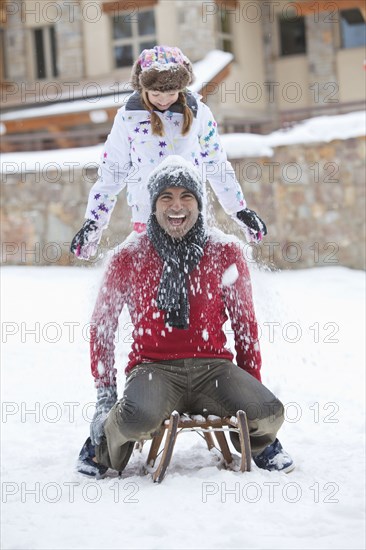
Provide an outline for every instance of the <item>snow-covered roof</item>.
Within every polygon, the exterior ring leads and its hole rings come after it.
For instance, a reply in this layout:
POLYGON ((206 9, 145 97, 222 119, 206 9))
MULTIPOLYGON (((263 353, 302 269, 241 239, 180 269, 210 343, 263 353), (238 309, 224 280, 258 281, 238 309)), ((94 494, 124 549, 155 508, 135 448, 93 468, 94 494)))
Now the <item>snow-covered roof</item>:
POLYGON ((75 112, 85 112, 96 110, 111 108, 118 108, 122 105, 124 101, 131 93, 131 91, 103 97, 99 97, 80 99, 73 101, 68 101, 13 111, 8 112, 3 114, 0 119, 2 123, 9 121, 52 116, 65 114, 75 112))
POLYGON ((341 115, 315 117, 300 122, 291 128, 278 130, 267 135, 256 135, 245 133, 226 134, 221 136, 223 145, 229 158, 258 157, 269 157, 273 156, 275 147, 287 145, 312 143, 321 142, 329 142, 338 139, 347 139, 366 135, 366 111, 359 111, 341 115))
POLYGON ((61 170, 66 172, 70 170, 79 169, 89 164, 92 169, 92 165, 98 166, 100 157, 102 152, 103 144, 98 144, 100 145, 85 147, 53 150, 9 153, 2 154, 0 160, 0 172, 4 174, 22 173, 29 172, 37 172, 47 170, 61 170))
POLYGON ((215 76, 221 72, 233 59, 233 55, 230 53, 217 50, 213 50, 206 55, 202 60, 193 64, 193 71, 195 76, 195 80, 189 89, 195 92, 200 92, 204 86, 213 80, 215 76))
MULTIPOLYGON (((337 139, 345 139, 366 135, 366 112, 362 111, 342 115, 316 117, 302 122, 287 130, 280 130, 267 135, 245 134, 226 134, 221 136, 222 142, 229 158, 234 159, 249 157, 273 157, 275 147, 300 143, 327 142, 337 139)), ((6 153, 1 156, 1 173, 9 174, 39 171, 45 169, 60 169, 64 171, 83 167, 88 164, 98 164, 104 144, 94 146, 79 148, 11 153, 6 153)))

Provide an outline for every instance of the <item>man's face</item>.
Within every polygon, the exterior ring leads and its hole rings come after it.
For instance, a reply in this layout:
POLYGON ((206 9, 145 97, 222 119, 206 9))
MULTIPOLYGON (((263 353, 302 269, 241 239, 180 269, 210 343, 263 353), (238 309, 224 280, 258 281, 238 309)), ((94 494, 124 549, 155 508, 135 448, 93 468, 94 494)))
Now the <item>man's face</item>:
POLYGON ((160 194, 156 203, 156 218, 160 226, 173 238, 182 239, 195 224, 198 218, 199 212, 197 199, 193 193, 183 187, 169 187, 160 194))

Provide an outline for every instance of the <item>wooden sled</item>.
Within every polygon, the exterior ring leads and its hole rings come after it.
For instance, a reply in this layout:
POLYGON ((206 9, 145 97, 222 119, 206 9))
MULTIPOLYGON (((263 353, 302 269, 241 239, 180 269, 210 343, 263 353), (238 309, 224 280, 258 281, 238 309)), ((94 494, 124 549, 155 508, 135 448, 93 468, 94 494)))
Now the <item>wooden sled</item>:
POLYGON ((203 434, 209 450, 216 447, 214 435, 226 464, 230 464, 233 460, 225 434, 225 432, 233 431, 239 434, 241 453, 240 472, 250 471, 251 467, 251 451, 248 427, 246 415, 245 411, 239 410, 234 417, 228 417, 222 418, 215 416, 209 416, 206 418, 199 416, 181 416, 175 411, 171 414, 170 419, 165 421, 158 432, 153 436, 145 468, 148 472, 154 467, 159 452, 160 446, 166 432, 166 437, 164 447, 161 453, 161 457, 157 467, 152 474, 153 481, 159 483, 164 479, 173 454, 174 447, 178 434, 187 431, 195 431, 203 434))

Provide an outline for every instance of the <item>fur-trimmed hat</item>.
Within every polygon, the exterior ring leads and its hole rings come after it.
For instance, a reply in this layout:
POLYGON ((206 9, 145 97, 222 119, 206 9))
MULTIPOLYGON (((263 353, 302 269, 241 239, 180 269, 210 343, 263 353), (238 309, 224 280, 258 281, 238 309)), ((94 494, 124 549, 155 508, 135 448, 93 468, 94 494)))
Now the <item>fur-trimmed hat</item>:
POLYGON ((202 211, 203 203, 203 185, 198 170, 188 161, 178 155, 170 155, 151 172, 148 182, 148 189, 150 197, 152 212, 156 211, 156 202, 159 196, 169 187, 181 187, 185 188, 195 195, 198 203, 199 210, 202 211))
POLYGON ((179 48, 166 46, 156 46, 152 49, 144 49, 133 66, 131 76, 131 82, 133 89, 141 92, 143 88, 147 90, 151 90, 163 92, 170 91, 180 91, 193 82, 194 79, 192 66, 188 58, 183 54, 179 48))

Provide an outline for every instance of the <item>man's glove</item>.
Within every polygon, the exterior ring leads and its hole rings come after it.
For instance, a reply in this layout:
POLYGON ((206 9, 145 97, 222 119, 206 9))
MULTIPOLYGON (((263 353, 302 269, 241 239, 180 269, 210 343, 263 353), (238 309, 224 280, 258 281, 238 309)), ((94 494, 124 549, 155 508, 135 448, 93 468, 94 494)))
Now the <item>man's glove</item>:
POLYGON ((102 234, 103 228, 98 227, 97 223, 93 220, 87 219, 84 223, 82 227, 79 231, 74 237, 71 243, 70 251, 78 257, 87 260, 96 253, 102 234))
POLYGON ((236 218, 241 222, 240 225, 244 224, 244 229, 249 241, 260 242, 267 233, 267 229, 265 224, 257 214, 252 210, 247 208, 236 213, 236 218))
POLYGON ((90 434, 93 445, 99 445, 104 434, 104 424, 109 412, 117 401, 117 391, 116 386, 110 386, 108 387, 101 387, 97 389, 97 399, 95 411, 90 427, 90 434))

